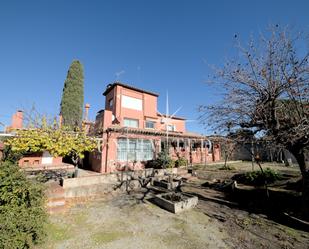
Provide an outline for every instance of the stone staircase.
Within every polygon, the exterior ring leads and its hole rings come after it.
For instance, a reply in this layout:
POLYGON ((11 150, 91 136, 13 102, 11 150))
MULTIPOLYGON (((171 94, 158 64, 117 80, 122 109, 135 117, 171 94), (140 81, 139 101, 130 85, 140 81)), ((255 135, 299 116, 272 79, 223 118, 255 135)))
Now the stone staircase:
POLYGON ((192 175, 192 173, 188 173, 188 169, 184 168, 178 168, 177 173, 177 175, 186 180, 186 181, 190 181, 191 180, 196 179, 196 176, 194 176, 194 171, 192 175))
POLYGON ((53 213, 64 212, 66 208, 65 205, 66 204, 65 197, 65 191, 62 186, 60 186, 58 182, 51 182, 53 183, 49 183, 47 189, 45 193, 47 197, 47 212, 51 214, 53 213))

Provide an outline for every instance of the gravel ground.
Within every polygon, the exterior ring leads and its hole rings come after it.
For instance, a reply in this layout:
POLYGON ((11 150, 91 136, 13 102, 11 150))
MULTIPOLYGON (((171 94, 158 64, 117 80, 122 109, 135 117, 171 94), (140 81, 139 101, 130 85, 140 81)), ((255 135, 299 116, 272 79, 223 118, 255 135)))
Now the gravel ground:
POLYGON ((168 212, 150 203, 137 203, 136 199, 132 196, 126 195, 120 195, 109 200, 102 200, 91 203, 77 205, 64 214, 50 216, 49 237, 47 243, 40 248, 84 248, 111 248, 115 249, 120 248, 145 248, 149 249, 166 248, 234 248, 228 241, 229 236, 224 230, 222 225, 215 221, 205 214, 194 209, 176 215, 168 212))

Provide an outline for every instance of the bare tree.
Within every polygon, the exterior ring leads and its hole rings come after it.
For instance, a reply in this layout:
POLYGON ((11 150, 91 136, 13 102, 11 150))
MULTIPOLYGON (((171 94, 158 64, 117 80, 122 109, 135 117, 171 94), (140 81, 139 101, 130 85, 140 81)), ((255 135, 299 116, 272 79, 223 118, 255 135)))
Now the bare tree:
POLYGON ((251 38, 247 44, 243 45, 235 35, 238 54, 236 58, 228 60, 222 68, 215 68, 214 73, 209 82, 220 86, 224 96, 222 102, 211 106, 200 106, 200 119, 202 123, 210 125, 221 132, 226 131, 226 123, 231 124, 231 129, 248 128, 255 134, 263 135, 268 140, 285 148, 293 154, 298 162, 303 179, 304 186, 303 193, 307 207, 309 207, 309 173, 306 163, 305 155, 309 145, 309 60, 308 38, 302 33, 296 33, 288 28, 282 28, 277 25, 271 27, 265 35, 261 34, 258 38, 251 38))

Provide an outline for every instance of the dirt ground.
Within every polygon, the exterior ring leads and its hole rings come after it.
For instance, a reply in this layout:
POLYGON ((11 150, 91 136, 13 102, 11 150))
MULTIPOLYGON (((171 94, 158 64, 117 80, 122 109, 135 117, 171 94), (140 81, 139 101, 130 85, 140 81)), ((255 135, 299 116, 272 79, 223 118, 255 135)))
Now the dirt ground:
MULTIPOLYGON (((219 170, 221 165, 205 167, 198 167, 199 177, 181 187, 183 192, 196 193, 200 199, 196 208, 177 214, 173 214, 160 208, 148 201, 141 202, 142 192, 136 192, 129 195, 125 194, 110 196, 76 205, 63 214, 50 215, 50 223, 48 227, 48 238, 45 244, 37 248, 57 248, 86 248, 142 248, 176 248, 256 248, 309 248, 309 233, 279 224, 262 214, 249 212, 224 202, 224 197, 221 192, 200 186, 206 178, 229 177, 232 172, 219 170)), ((245 170, 252 166, 238 163, 234 173, 245 170)), ((290 170, 297 174, 297 168, 279 168, 273 165, 277 170, 290 170)))

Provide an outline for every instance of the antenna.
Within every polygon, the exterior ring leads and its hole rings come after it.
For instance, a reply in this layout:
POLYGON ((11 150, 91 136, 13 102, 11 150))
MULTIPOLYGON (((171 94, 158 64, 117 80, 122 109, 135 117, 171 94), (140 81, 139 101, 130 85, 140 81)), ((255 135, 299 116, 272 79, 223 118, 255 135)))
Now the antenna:
POLYGON ((120 76, 125 73, 125 70, 122 70, 115 73, 116 80, 119 80, 120 76))
MULTIPOLYGON (((160 115, 162 117, 161 122, 161 128, 162 126, 165 127, 166 135, 166 145, 168 149, 169 139, 169 125, 172 124, 172 119, 182 107, 182 106, 177 109, 172 115, 169 115, 169 99, 168 90, 166 93, 166 112, 165 114, 161 114, 157 109, 157 111, 160 115)), ((169 153, 169 149, 167 152, 169 153)))
MULTIPOLYGON (((167 119, 169 118, 168 114, 169 110, 168 93, 168 90, 166 93, 166 117, 167 119)), ((168 138, 169 132, 168 134, 169 130, 168 128, 169 122, 166 122, 166 140, 168 152, 169 155, 169 148, 168 150, 169 140, 168 142, 169 136, 168 138)), ((170 120, 166 120, 168 121, 170 120)))

